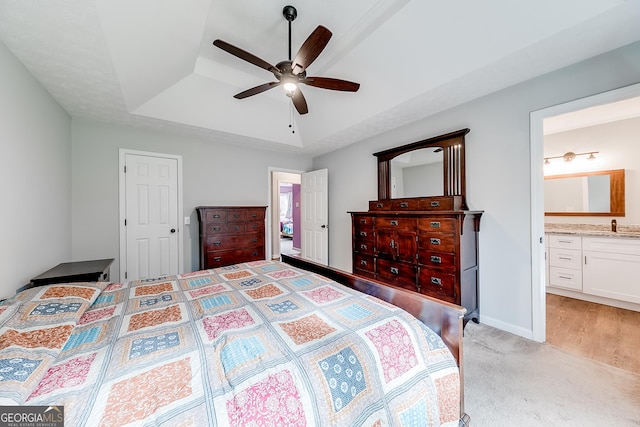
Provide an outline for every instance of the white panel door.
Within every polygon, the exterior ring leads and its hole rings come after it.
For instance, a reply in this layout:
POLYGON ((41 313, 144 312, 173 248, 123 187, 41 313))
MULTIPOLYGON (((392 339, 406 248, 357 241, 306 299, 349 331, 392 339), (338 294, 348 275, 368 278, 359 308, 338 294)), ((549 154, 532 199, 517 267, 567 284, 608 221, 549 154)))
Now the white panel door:
POLYGON ((178 159, 141 155, 125 154, 125 222, 126 244, 126 280, 135 280, 177 274, 179 269, 178 236, 178 159))
POLYGON ((301 196, 302 200, 301 209, 301 235, 302 257, 324 265, 328 265, 328 169, 322 169, 302 174, 301 185, 301 196))

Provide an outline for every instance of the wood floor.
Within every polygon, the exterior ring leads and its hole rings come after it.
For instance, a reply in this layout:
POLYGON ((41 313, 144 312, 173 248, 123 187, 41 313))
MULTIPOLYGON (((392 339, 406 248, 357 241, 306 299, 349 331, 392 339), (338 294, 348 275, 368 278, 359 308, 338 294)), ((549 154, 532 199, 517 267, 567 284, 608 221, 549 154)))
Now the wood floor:
POLYGON ((547 294, 547 325, 546 334, 547 342, 569 352, 575 353, 640 375, 640 312, 632 311, 609 306, 551 294, 547 294))

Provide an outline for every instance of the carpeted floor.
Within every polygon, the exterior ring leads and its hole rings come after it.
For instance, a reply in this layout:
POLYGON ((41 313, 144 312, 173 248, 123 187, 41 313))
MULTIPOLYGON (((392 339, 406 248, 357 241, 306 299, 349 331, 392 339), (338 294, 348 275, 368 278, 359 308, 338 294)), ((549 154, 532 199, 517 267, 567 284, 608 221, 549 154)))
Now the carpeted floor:
POLYGON ((571 354, 548 344, 537 343, 488 326, 469 322, 465 329, 464 346, 465 412, 471 416, 471 427, 530 426, 568 426, 595 427, 614 426, 618 427, 640 426, 640 376, 602 363, 571 354))

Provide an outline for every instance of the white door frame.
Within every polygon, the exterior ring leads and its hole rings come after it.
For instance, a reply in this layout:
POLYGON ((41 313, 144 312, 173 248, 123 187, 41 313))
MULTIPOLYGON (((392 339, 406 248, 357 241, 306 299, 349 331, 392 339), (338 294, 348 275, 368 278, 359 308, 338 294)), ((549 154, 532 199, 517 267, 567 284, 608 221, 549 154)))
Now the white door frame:
POLYGON ((531 204, 531 218, 532 298, 532 339, 543 343, 546 339, 546 300, 545 277, 544 248, 544 174, 543 169, 544 147, 543 120, 547 118, 587 108, 640 96, 640 83, 621 88, 532 112, 530 116, 531 204))
POLYGON ((124 223, 126 216, 126 195, 124 166, 126 161, 126 155, 134 155, 175 159, 177 162, 177 194, 178 224, 177 228, 178 236, 178 274, 184 273, 184 245, 183 206, 182 163, 182 156, 162 153, 134 150, 123 148, 119 148, 119 169, 118 173, 119 181, 119 264, 120 268, 118 281, 124 281, 125 272, 127 271, 126 252, 126 230, 124 223))
POLYGON ((266 215, 267 224, 266 231, 266 250, 267 258, 271 259, 273 255, 272 241, 273 237, 273 232, 272 213, 278 207, 273 205, 274 196, 273 177, 273 172, 277 172, 297 174, 302 175, 305 171, 300 170, 286 169, 274 167, 268 167, 267 192, 268 203, 266 215))

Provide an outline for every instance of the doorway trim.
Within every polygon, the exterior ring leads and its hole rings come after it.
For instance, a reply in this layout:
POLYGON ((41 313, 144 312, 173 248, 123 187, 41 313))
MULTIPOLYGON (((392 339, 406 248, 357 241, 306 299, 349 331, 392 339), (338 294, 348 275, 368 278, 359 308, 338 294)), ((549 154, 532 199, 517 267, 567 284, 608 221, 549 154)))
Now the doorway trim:
POLYGON ((640 83, 638 83, 543 109, 531 112, 530 117, 530 163, 531 177, 530 183, 531 205, 531 235, 532 281, 531 285, 532 293, 532 339, 543 343, 546 339, 546 302, 544 248, 544 194, 543 190, 544 182, 543 162, 544 156, 544 142, 543 121, 547 118, 592 107, 640 96, 640 83))
POLYGON ((124 276, 127 269, 127 256, 126 252, 127 238, 126 228, 124 224, 126 216, 126 178, 124 169, 127 155, 134 155, 175 159, 177 162, 177 213, 178 219, 177 223, 178 241, 178 274, 184 273, 184 237, 183 198, 183 185, 182 156, 178 155, 119 148, 119 162, 118 167, 119 189, 119 224, 119 281, 125 281, 124 276))
POLYGON ((273 229, 274 225, 273 224, 272 214, 279 206, 273 206, 274 195, 273 176, 274 173, 285 173, 302 175, 306 171, 299 170, 287 169, 275 167, 268 167, 267 192, 268 206, 266 216, 267 225, 266 230, 266 253, 269 260, 273 258, 273 229))

